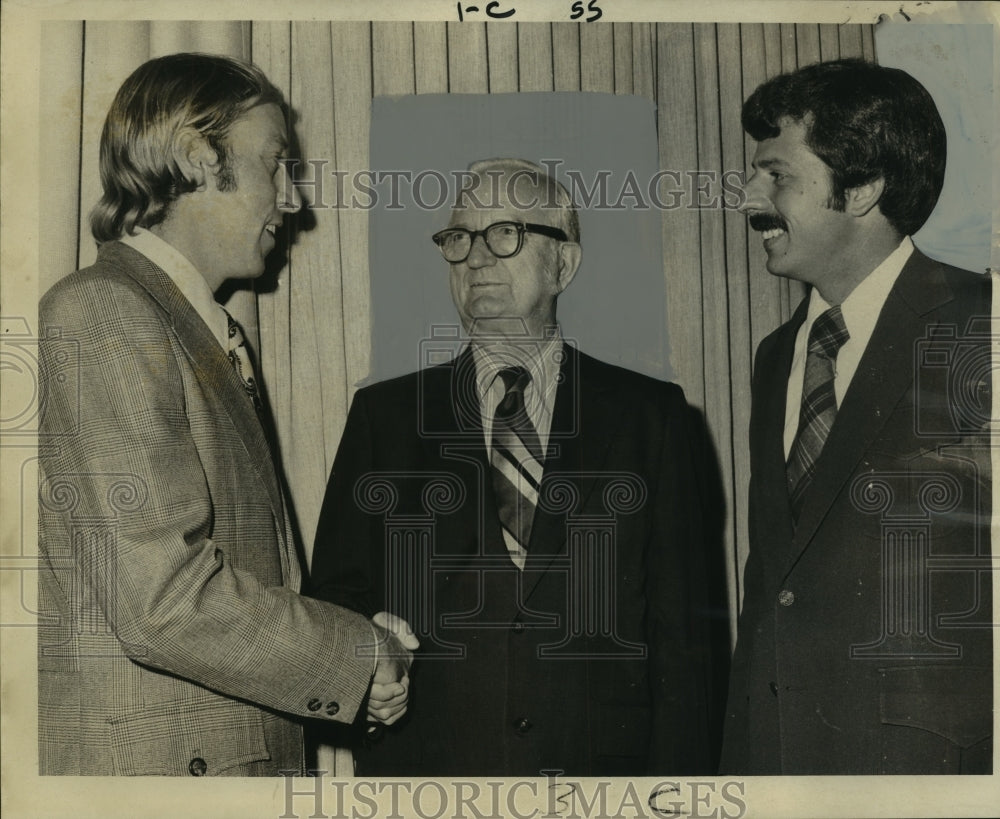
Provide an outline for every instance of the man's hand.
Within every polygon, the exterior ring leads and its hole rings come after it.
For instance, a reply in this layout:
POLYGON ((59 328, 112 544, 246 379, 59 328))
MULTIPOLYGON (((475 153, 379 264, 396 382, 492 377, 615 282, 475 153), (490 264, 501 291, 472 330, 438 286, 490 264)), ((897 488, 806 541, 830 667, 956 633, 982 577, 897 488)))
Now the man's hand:
POLYGON ((419 648, 419 642, 406 620, 398 616, 385 611, 381 611, 372 616, 372 622, 377 626, 387 630, 397 637, 404 648, 412 652, 419 648))
POLYGON ((372 621, 382 640, 378 647, 378 659, 368 702, 368 721, 391 725, 404 715, 407 707, 409 682, 408 671, 412 661, 412 652, 419 647, 419 642, 405 620, 386 612, 378 612, 372 621))

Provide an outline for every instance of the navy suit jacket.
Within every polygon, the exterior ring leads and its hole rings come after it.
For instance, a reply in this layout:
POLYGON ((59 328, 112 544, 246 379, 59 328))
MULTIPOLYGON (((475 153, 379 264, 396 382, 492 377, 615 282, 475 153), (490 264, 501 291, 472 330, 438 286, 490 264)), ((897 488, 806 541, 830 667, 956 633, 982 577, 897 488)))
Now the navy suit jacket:
POLYGON ((408 618, 422 643, 413 665, 410 710, 402 723, 368 738, 356 751, 359 773, 379 775, 535 775, 552 768, 574 775, 706 772, 713 769, 708 726, 708 656, 700 490, 689 411, 680 388, 589 358, 567 345, 554 407, 549 449, 524 572, 513 567, 501 535, 482 430, 473 358, 468 349, 452 362, 359 390, 354 400, 325 497, 313 559, 311 593, 369 614, 384 608, 408 618))
POLYGON ((796 334, 807 312, 804 302, 792 319, 760 344, 755 365, 751 427, 750 547, 724 736, 723 774, 988 773, 992 766, 992 612, 990 574, 990 447, 986 425, 990 417, 989 278, 935 262, 915 250, 890 293, 828 437, 795 528, 790 513, 783 450, 786 387, 796 334))

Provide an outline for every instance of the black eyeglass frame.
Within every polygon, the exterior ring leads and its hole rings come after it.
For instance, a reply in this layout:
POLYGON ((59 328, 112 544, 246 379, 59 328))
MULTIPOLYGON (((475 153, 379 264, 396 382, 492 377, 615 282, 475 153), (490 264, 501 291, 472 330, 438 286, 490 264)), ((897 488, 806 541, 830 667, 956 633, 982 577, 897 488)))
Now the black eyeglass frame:
POLYGON ((564 242, 569 241, 569 237, 561 228, 535 223, 524 223, 508 220, 493 223, 481 230, 474 231, 463 228, 447 228, 434 234, 431 238, 444 255, 444 248, 443 243, 448 234, 459 232, 469 235, 469 248, 467 252, 462 258, 453 260, 445 258, 450 264, 458 264, 466 261, 478 236, 482 236, 487 249, 497 258, 510 258, 517 255, 522 250, 524 233, 532 233, 542 235, 564 242), (505 254, 499 254, 490 245, 487 234, 491 230, 498 227, 510 225, 516 229, 518 237, 516 246, 512 252, 505 254))

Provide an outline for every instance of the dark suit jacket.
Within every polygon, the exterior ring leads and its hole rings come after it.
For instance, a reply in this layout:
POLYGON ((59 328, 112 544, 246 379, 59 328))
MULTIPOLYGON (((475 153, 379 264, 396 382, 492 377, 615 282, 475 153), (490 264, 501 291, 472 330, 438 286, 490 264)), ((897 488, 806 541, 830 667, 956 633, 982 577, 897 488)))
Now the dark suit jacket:
POLYGON ((680 388, 592 359, 567 346, 554 408, 549 456, 523 575, 511 563, 501 535, 481 425, 472 354, 467 350, 453 362, 362 389, 355 395, 324 502, 313 559, 312 593, 369 614, 384 607, 409 619, 422 643, 413 667, 410 710, 405 720, 356 750, 359 773, 390 775, 536 775, 549 768, 576 775, 705 772, 709 766, 704 592, 699 491, 687 407, 680 388))
POLYGON ((373 658, 356 656, 355 646, 372 640, 371 626, 360 615, 298 595, 301 571, 278 476, 256 413, 218 341, 164 271, 127 246, 114 241, 101 247, 96 265, 65 277, 47 293, 40 304, 40 382, 44 397, 40 422, 39 593, 39 767, 42 774, 97 775, 270 775, 303 768, 302 720, 307 717, 351 722, 364 699, 373 667, 373 658))
POLYGON ((992 667, 989 444, 983 430, 990 416, 989 279, 932 261, 915 251, 890 293, 831 430, 795 530, 790 515, 782 445, 786 388, 795 336, 806 314, 805 302, 790 321, 761 343, 756 357, 751 425, 750 547, 725 729, 722 772, 741 774, 841 774, 990 772, 992 745, 992 667))

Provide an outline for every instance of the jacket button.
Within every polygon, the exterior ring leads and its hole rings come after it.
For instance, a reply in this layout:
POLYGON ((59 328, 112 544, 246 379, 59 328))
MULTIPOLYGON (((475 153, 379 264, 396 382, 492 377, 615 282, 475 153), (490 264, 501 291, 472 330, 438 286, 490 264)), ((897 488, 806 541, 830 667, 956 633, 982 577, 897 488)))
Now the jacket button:
POLYGON ((515 634, 522 634, 525 630, 524 622, 517 621, 512 624, 511 631, 515 634))
POLYGON ((308 710, 313 712, 317 711, 321 708, 323 704, 321 700, 317 699, 310 699, 307 704, 308 710))
POLYGON ((203 758, 195 757, 189 763, 189 771, 192 776, 204 776, 207 772, 207 764, 203 758))
POLYGON ((778 687, 776 682, 772 681, 768 683, 768 685, 772 693, 776 698, 778 695, 778 687))
POLYGON ((513 723, 516 733, 520 735, 524 735, 533 727, 531 722, 525 717, 520 717, 522 718, 515 719, 513 723))
POLYGON ((781 591, 778 596, 778 601, 780 605, 787 607, 792 605, 795 600, 795 594, 791 591, 786 589, 781 591))
POLYGON ((336 715, 340 711, 339 703, 335 702, 331 702, 326 705, 325 711, 327 715, 332 716, 336 715))

